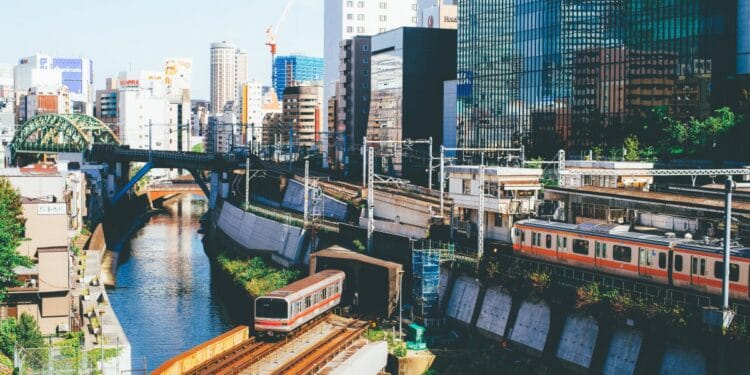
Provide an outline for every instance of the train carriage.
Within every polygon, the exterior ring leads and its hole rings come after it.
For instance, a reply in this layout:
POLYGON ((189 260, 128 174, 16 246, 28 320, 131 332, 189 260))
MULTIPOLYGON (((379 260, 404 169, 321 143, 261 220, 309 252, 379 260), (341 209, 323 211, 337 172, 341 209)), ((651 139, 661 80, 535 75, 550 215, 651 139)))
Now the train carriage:
MULTIPOLYGON (((532 219, 516 222, 512 234, 512 247, 516 254, 562 264, 623 276, 715 294, 721 294, 723 267, 721 246, 691 239, 631 232, 627 226, 613 224, 585 223, 578 225, 532 219)), ((750 300, 750 248, 733 247, 730 268, 730 296, 737 299, 750 300)))
POLYGON ((335 270, 324 270, 260 297, 256 298, 254 311, 255 321, 255 331, 260 336, 284 336, 294 332, 298 328, 336 306, 340 303, 345 275, 343 271, 335 270))

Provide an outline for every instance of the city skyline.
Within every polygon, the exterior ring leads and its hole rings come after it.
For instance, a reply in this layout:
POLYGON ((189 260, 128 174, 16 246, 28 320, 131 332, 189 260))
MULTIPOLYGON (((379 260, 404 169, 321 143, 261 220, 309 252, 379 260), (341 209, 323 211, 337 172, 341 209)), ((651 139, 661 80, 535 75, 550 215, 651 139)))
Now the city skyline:
MULTIPOLYGON (((210 43, 224 40, 231 42, 249 54, 249 79, 255 79, 266 85, 271 84, 271 62, 266 40, 265 29, 278 21, 286 2, 266 2, 255 0, 244 3, 221 0, 214 2, 210 8, 196 1, 169 1, 152 4, 142 0, 136 0, 126 3, 102 3, 91 0, 81 0, 64 7, 39 8, 25 2, 13 2, 4 6, 7 29, 22 30, 30 13, 37 19, 33 31, 24 33, 24 38, 9 38, 4 41, 4 48, 0 49, 0 63, 17 64, 20 58, 39 52, 55 56, 86 57, 93 61, 94 89, 104 89, 106 78, 115 76, 124 71, 154 70, 162 67, 164 58, 173 57, 191 58, 193 62, 193 99, 208 99, 210 95, 210 43), (69 22, 60 27, 60 20, 86 19, 86 22, 69 22), (125 34, 119 25, 132 22, 125 34)), ((317 0, 296 0, 276 36, 280 55, 297 53, 315 56, 323 56, 323 36, 322 9, 317 0)))

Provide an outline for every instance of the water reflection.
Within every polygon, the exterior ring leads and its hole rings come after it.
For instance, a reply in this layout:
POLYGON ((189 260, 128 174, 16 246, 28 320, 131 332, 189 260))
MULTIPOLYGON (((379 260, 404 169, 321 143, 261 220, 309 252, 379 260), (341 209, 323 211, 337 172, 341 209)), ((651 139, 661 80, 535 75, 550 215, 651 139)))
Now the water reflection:
POLYGON ((110 292, 111 303, 131 343, 133 360, 137 363, 140 358, 147 357, 149 371, 173 356, 232 328, 233 324, 227 310, 220 299, 211 275, 212 271, 202 246, 198 220, 206 209, 205 201, 195 202, 195 197, 185 196, 168 203, 165 211, 152 217, 143 228, 135 233, 125 251, 127 255, 122 257, 117 276, 117 288, 110 292))

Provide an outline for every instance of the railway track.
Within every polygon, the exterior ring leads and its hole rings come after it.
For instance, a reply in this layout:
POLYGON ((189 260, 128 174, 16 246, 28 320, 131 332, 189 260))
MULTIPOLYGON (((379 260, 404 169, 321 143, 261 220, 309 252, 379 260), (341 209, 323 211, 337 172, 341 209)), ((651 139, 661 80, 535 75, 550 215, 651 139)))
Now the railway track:
POLYGON ((214 375, 235 374, 264 358, 297 337, 302 335, 325 321, 332 314, 328 313, 319 317, 303 326, 293 335, 277 341, 271 342, 260 341, 253 337, 230 349, 218 355, 215 359, 187 372, 193 375, 214 375))
POLYGON ((302 375, 313 374, 320 370, 340 353, 345 350, 353 343, 359 339, 368 326, 367 322, 355 320, 335 330, 322 341, 322 345, 310 347, 274 371, 272 375, 302 375))

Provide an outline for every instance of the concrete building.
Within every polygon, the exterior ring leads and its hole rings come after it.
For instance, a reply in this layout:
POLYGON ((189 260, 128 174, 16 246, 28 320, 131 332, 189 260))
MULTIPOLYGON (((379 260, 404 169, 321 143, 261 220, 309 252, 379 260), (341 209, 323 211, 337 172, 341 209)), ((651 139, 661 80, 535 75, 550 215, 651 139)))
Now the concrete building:
MULTIPOLYGON (((528 217, 531 213, 535 213, 539 200, 538 196, 542 188, 541 179, 543 171, 539 169, 500 167, 485 167, 484 203, 485 213, 484 221, 485 239, 506 242, 510 242, 510 229, 515 221, 528 217)), ((453 227, 460 233, 466 234, 472 238, 476 238, 477 222, 479 206, 479 195, 483 188, 479 186, 479 166, 454 166, 445 168, 448 181, 448 195, 453 201, 455 213, 453 227)))
POLYGON ((285 88, 291 86, 295 86, 302 82, 319 81, 323 79, 323 65, 324 63, 322 58, 298 55, 291 55, 287 56, 279 56, 275 57, 273 69, 273 84, 275 91, 278 95, 283 95, 285 88))
POLYGON ((361 164, 361 154, 360 150, 362 139, 366 133, 370 108, 371 36, 356 36, 352 38, 342 41, 340 45, 340 55, 339 69, 340 73, 336 90, 336 100, 337 111, 336 115, 334 165, 340 169, 358 168, 361 164))
POLYGON ((237 101, 239 94, 238 90, 241 84, 247 80, 248 70, 248 62, 246 53, 236 48, 233 44, 224 41, 211 44, 211 114, 222 114, 227 103, 231 101, 237 101))
POLYGON ((62 84, 68 88, 70 95, 73 108, 77 108, 76 113, 83 113, 89 115, 93 115, 93 102, 94 98, 93 83, 93 64, 92 60, 85 58, 71 58, 53 57, 52 62, 52 68, 60 70, 62 79, 62 84))
POLYGON ((23 94, 18 93, 17 100, 16 122, 20 124, 37 115, 53 113, 62 114, 68 114, 72 113, 72 105, 69 91, 66 86, 59 86, 56 88, 51 88, 33 87, 23 94))
POLYGON ((119 79, 118 109, 120 134, 121 141, 133 148, 180 151, 188 149, 190 110, 190 91, 181 87, 167 84, 164 73, 160 72, 144 71, 137 73, 121 73, 119 79))
MULTIPOLYGON (((371 94, 367 138, 374 141, 399 141, 407 139, 427 139, 432 137, 434 145, 441 145, 443 141, 443 82, 456 77, 456 30, 416 28, 395 29, 372 37, 371 78, 371 94)), ((392 152, 393 146, 385 145, 380 148, 393 156, 383 157, 379 163, 389 173, 403 176, 419 184, 425 184, 427 180, 425 170, 429 164, 427 159, 404 166, 402 162, 403 153, 392 152)))
POLYGON ((259 144, 262 137, 263 108, 263 90, 262 85, 259 81, 252 80, 241 85, 240 94, 240 122, 242 129, 242 134, 241 138, 244 144, 253 144, 253 149, 259 144))
POLYGON ((9 64, 0 64, 0 167, 4 167, 5 153, 5 148, 10 143, 15 132, 15 126, 16 122, 15 115, 15 102, 13 65, 9 64))
POLYGON ((118 103, 119 91, 117 85, 117 80, 113 78, 107 78, 105 90, 97 90, 95 96, 95 105, 94 116, 106 124, 119 136, 119 126, 118 103))
POLYGON ((418 20, 418 26, 426 28, 458 29, 458 0, 417 0, 418 20))
POLYGON ((210 112, 210 102, 205 100, 191 100, 191 136, 206 136, 208 129, 208 120, 210 112))
POLYGON ((317 84, 311 83, 307 85, 287 87, 284 92, 283 98, 282 121, 287 127, 287 132, 291 126, 292 142, 297 146, 310 149, 325 147, 325 142, 327 121, 324 120, 323 109, 324 100, 323 93, 323 87, 317 84))
POLYGON ((324 97, 328 98, 336 94, 336 83, 339 78, 339 60, 340 43, 355 36, 373 35, 400 27, 417 25, 417 5, 416 0, 325 0, 324 5, 324 97))
POLYGON ((26 93, 33 87, 44 89, 58 89, 62 84, 62 72, 58 69, 53 69, 52 64, 53 59, 50 55, 42 54, 35 54, 35 55, 19 59, 18 63, 14 69, 14 86, 16 92, 22 94, 26 93))

